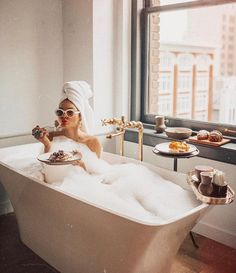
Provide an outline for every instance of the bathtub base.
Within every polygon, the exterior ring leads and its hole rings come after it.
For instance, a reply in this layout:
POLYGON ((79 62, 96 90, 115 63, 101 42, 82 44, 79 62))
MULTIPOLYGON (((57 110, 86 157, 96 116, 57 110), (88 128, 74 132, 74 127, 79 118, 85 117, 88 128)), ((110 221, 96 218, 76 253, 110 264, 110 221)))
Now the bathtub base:
MULTIPOLYGON (((74 220, 67 221, 64 217, 57 223, 51 219, 47 219, 47 223, 40 225, 41 220, 36 217, 32 224, 32 218, 24 215, 17 216, 20 220, 20 235, 23 243, 59 271, 65 273, 76 273, 80 272, 87 273, 119 273, 123 272, 128 273, 166 273, 170 272, 172 262, 181 244, 197 220, 196 215, 179 224, 178 226, 171 225, 162 227, 156 227, 137 225, 137 223, 127 222, 122 219, 114 219, 113 215, 108 215, 89 208, 83 204, 74 207, 70 205, 68 208, 80 212, 69 216, 74 220), (100 231, 96 234, 93 229, 96 222, 95 228, 100 231)), ((61 200, 67 208, 65 200, 61 200)))

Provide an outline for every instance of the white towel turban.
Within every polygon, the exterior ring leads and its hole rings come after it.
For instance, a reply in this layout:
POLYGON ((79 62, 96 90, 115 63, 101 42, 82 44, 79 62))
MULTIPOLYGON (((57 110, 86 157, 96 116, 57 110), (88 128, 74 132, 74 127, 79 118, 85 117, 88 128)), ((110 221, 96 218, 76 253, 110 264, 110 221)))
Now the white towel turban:
POLYGON ((84 81, 69 81, 71 82, 66 82, 63 87, 62 96, 60 100, 60 102, 61 102, 66 99, 70 100, 77 108, 81 113, 82 125, 82 131, 83 131, 90 134, 93 132, 93 126, 94 120, 93 111, 89 103, 88 99, 92 97, 93 96, 92 91, 89 85, 89 84, 84 81))

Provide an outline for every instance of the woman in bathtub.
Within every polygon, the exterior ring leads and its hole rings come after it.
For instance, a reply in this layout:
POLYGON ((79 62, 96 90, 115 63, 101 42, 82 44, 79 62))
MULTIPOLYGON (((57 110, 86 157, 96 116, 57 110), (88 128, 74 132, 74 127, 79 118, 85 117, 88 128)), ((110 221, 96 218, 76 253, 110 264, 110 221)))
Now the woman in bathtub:
MULTIPOLYGON (((93 124, 93 111, 90 106, 88 100, 93 95, 89 85, 83 81, 72 81, 64 84, 63 90, 58 109, 55 112, 57 116, 57 123, 58 121, 57 131, 49 133, 45 128, 41 128, 37 125, 32 131, 32 133, 37 140, 44 144, 44 152, 54 152, 60 150, 79 150, 80 146, 75 144, 82 144, 81 147, 85 146, 99 158, 101 154, 102 147, 99 141, 96 137, 91 135, 93 124)), ((86 170, 83 160, 75 162, 86 170)))
MULTIPOLYGON (((145 166, 132 163, 122 164, 110 164, 104 160, 100 159, 101 149, 101 145, 96 137, 90 134, 92 128, 93 116, 93 111, 89 105, 88 100, 92 94, 91 90, 87 83, 83 82, 67 82, 63 88, 63 93, 56 113, 59 125, 56 132, 49 133, 45 129, 38 126, 34 128, 32 133, 38 140, 44 144, 44 152, 57 152, 58 150, 71 151, 75 150, 80 152, 82 156, 82 160, 77 161, 79 166, 68 165, 63 172, 58 171, 60 177, 54 178, 55 166, 44 165, 45 182, 52 184, 55 187, 91 202, 99 204, 105 207, 111 208, 119 212, 123 212, 127 215, 136 215, 142 219, 154 219, 160 221, 171 217, 182 210, 182 200, 190 199, 183 189, 166 180, 161 178, 158 174, 151 171, 145 166), (176 196, 178 196, 180 201, 176 202, 176 196)), ((190 201, 189 207, 192 206, 190 201)))

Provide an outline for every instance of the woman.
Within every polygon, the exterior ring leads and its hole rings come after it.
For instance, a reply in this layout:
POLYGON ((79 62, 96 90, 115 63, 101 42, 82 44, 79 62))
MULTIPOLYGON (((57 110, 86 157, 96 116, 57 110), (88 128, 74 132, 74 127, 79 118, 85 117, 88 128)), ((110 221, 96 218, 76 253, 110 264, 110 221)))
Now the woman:
MULTIPOLYGON (((90 150, 96 154, 99 159, 101 153, 102 147, 99 141, 96 137, 91 135, 91 132, 93 124, 93 111, 90 106, 88 100, 92 96, 92 92, 89 85, 85 82, 81 81, 72 81, 64 84, 63 89, 62 96, 60 100, 59 107, 55 112, 57 116, 57 120, 58 124, 56 132, 48 132, 45 128, 41 128, 37 125, 32 131, 32 133, 37 140, 44 144, 44 152, 46 153, 52 151, 52 148, 55 137, 63 136, 75 142, 83 144, 87 146, 90 150)), ((76 163, 85 169, 84 163, 81 160, 76 163)))

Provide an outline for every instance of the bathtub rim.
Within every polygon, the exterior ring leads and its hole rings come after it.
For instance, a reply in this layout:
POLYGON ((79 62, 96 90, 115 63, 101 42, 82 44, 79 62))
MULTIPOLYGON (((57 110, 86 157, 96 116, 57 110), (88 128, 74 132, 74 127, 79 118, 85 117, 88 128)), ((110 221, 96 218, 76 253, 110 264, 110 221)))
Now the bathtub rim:
MULTIPOLYGON (((197 206, 190 210, 184 213, 179 216, 173 217, 160 223, 155 222, 143 220, 123 214, 117 211, 111 209, 99 204, 94 203, 83 198, 77 196, 71 193, 66 192, 54 186, 34 177, 30 176, 26 174, 22 171, 11 166, 5 163, 0 160, 0 165, 18 174, 23 177, 40 184, 43 186, 51 189, 54 190, 60 194, 63 194, 78 201, 82 202, 86 204, 102 210, 120 217, 125 218, 125 219, 142 225, 151 226, 164 226, 183 219, 189 216, 201 211, 209 206, 209 205, 205 203, 201 203, 197 206)), ((4 184, 2 182, 3 186, 4 188, 4 184)))

